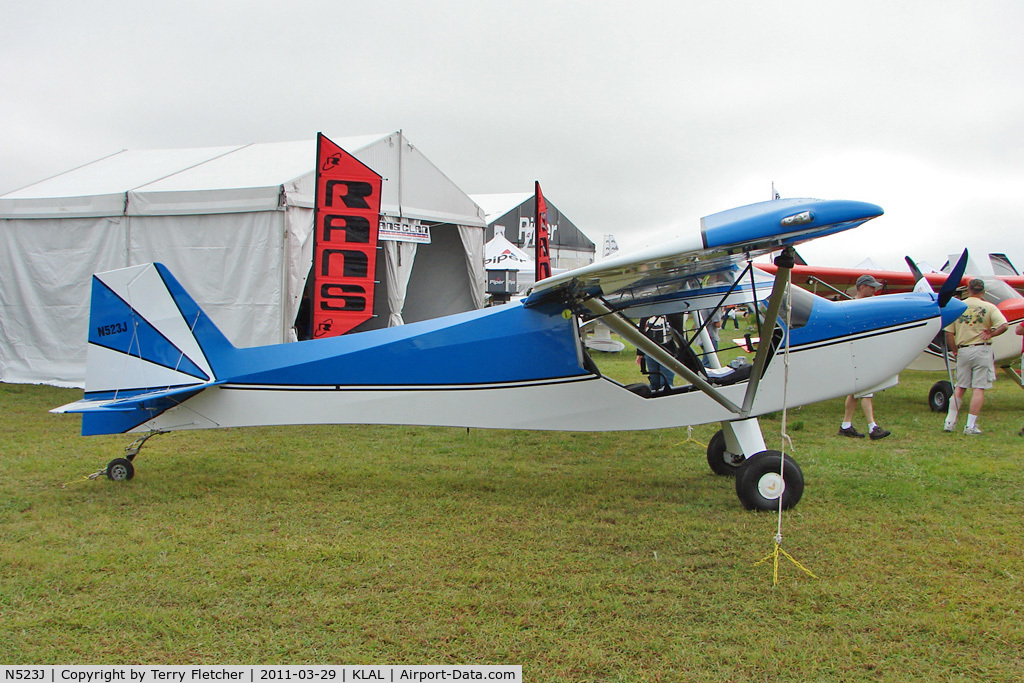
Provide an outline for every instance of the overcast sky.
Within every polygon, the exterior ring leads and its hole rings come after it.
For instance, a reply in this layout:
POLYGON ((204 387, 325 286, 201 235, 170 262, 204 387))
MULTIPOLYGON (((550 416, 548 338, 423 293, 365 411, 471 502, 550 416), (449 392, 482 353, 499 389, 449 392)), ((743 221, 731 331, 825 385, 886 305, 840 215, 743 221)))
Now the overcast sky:
POLYGON ((969 247, 975 258, 999 250, 1024 268, 1024 4, 1016 0, 707 1, 450 1, 378 0, 262 1, 4 1, 0 33, 0 194, 123 149, 215 146, 357 135, 400 130, 467 193, 528 192, 539 179, 547 197, 600 246, 603 234, 614 234, 624 248, 667 230, 692 230, 699 216, 769 198, 773 181, 781 196, 855 199, 879 203, 887 214, 862 228, 806 245, 799 250, 810 262, 851 267, 869 256, 886 268, 902 269, 905 253, 939 266, 947 254, 969 247))

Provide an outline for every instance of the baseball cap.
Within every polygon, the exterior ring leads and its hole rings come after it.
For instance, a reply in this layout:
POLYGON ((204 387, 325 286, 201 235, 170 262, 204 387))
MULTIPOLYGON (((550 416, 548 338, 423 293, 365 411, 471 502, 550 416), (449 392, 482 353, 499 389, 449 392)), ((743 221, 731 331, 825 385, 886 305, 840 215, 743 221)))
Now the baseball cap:
POLYGON ((884 285, 872 276, 868 274, 864 274, 857 278, 856 285, 858 287, 864 285, 870 286, 874 288, 880 288, 884 285))

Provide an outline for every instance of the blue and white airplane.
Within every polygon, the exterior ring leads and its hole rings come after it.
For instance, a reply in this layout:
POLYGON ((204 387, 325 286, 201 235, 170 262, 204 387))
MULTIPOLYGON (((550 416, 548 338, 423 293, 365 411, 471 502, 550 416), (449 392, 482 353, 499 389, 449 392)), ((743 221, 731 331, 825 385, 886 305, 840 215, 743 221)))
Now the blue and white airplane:
MULTIPOLYGON (((393 424, 574 431, 646 430, 719 422, 722 427, 708 448, 708 462, 717 474, 735 474, 738 497, 747 509, 790 508, 801 499, 804 478, 794 459, 767 448, 756 417, 767 413, 888 385, 964 307, 948 292, 903 294, 834 303, 787 284, 794 244, 856 227, 883 213, 876 204, 787 198, 737 208, 704 217, 697 231, 630 255, 621 255, 538 282, 521 302, 401 326, 338 337, 251 348, 235 348, 162 264, 142 264, 93 276, 85 398, 52 411, 83 414, 82 434, 141 433, 139 448, 148 436, 169 431, 282 424, 393 424), (640 333, 634 319, 711 309, 740 303, 755 304, 763 340, 751 364, 738 368, 705 370, 689 347, 697 334, 680 326, 673 328, 676 345, 661 346, 640 333), (580 322, 597 318, 680 377, 681 385, 659 392, 603 377, 581 341, 580 322), (753 273, 752 258, 777 251, 780 270, 775 280, 753 273)), ((137 447, 100 470, 113 480, 131 479, 137 447)))

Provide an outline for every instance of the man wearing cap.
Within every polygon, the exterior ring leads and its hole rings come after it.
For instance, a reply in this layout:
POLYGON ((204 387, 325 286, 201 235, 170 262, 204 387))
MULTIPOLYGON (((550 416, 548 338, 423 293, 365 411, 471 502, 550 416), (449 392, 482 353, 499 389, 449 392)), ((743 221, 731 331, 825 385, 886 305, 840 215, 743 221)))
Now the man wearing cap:
POLYGON ((944 425, 944 431, 950 432, 955 429, 962 400, 967 388, 972 389, 968 418, 964 431, 964 435, 978 435, 982 433, 977 426, 977 420, 984 401, 984 391, 991 388, 995 379, 994 358, 990 341, 1007 330, 1008 322, 996 306, 982 299, 985 289, 984 281, 978 278, 969 280, 965 303, 968 307, 961 316, 947 327, 945 332, 947 344, 957 361, 956 386, 944 425))
MULTIPOLYGON (((862 438, 866 435, 859 432, 853 427, 852 422, 858 399, 860 400, 862 410, 868 422, 868 434, 872 440, 882 439, 890 435, 890 431, 882 428, 876 424, 873 409, 873 393, 850 395, 846 397, 844 418, 838 433, 841 436, 856 438, 862 438)), ((874 296, 884 285, 869 274, 862 274, 856 281, 854 298, 859 299, 874 296)))

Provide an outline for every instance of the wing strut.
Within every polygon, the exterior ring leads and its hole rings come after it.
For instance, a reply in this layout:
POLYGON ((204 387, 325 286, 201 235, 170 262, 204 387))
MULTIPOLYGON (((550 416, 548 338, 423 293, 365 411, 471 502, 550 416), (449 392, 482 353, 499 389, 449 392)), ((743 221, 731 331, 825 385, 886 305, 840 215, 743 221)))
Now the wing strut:
POLYGON ((760 381, 772 349, 771 339, 790 277, 791 270, 795 264, 794 251, 793 247, 786 247, 774 260, 777 270, 773 287, 769 300, 768 307, 760 333, 760 340, 744 398, 741 413, 745 417, 750 414, 760 381))
POLYGON ((610 308, 602 301, 596 298, 589 298, 582 304, 592 313, 600 317, 602 322, 661 364, 689 381, 704 393, 731 412, 739 414, 741 409, 700 376, 688 368, 658 344, 648 338, 627 318, 621 313, 610 308))
POLYGON ((817 285, 821 285, 847 300, 853 298, 845 292, 814 276, 808 276, 807 280, 808 284, 817 285))

